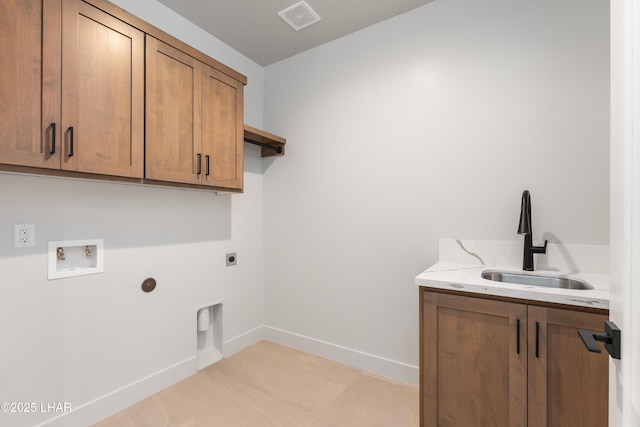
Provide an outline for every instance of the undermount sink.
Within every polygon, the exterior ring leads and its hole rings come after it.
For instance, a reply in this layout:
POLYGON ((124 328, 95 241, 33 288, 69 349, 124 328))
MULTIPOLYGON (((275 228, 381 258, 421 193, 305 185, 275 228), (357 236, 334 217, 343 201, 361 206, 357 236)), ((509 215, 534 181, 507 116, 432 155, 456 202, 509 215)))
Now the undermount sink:
POLYGON ((583 281, 579 280, 562 277, 531 274, 492 270, 484 270, 481 275, 482 278, 494 281, 516 284, 568 289, 589 290, 594 288, 591 285, 583 281))

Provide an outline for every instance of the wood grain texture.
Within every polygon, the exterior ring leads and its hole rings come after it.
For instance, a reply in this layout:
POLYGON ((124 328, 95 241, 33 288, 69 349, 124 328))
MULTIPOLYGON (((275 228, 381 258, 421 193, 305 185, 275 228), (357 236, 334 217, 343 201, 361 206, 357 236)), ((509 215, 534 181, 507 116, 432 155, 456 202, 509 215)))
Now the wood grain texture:
POLYGON ((389 427, 418 427, 418 388, 372 375, 316 356, 266 341, 262 341, 231 356, 95 425, 95 427, 194 426, 213 427, 258 426, 389 427))
MULTIPOLYGON (((527 356, 523 343, 519 355, 517 349, 518 319, 526 319, 526 305, 515 304, 435 293, 425 291, 422 323, 423 342, 422 347, 424 361, 420 365, 426 368, 422 376, 423 402, 422 426, 450 426, 469 427, 476 426, 526 426, 526 372, 527 356)), ((524 340, 525 329, 521 320, 520 327, 521 340, 524 340)))
POLYGON ((227 75, 245 85, 247 84, 247 77, 233 69, 212 58, 200 51, 163 31, 123 9, 106 0, 86 0, 86 2, 93 5, 97 8, 123 21, 156 39, 162 40, 172 46, 203 63, 223 72, 227 75))
POLYGON ((200 116, 201 112, 201 63, 188 55, 152 37, 147 36, 146 47, 146 142, 145 177, 149 179, 196 184, 200 182, 197 168, 198 154, 202 157, 200 116))
POLYGON ((244 173, 243 162, 243 84, 238 81, 163 42, 147 36, 146 58, 147 62, 146 101, 146 168, 145 175, 146 179, 199 185, 234 190, 242 190, 244 173))
POLYGON ((59 142, 60 100, 60 76, 61 0, 8 0, 0 2, 0 163, 11 165, 18 165, 47 168, 59 168, 60 162, 59 153, 50 154, 54 136, 59 142), (51 123, 55 123, 57 133, 55 137, 51 123))
POLYGON ((202 179, 204 185, 239 189, 243 189, 243 131, 243 84, 208 66, 203 66, 202 89, 202 153, 208 161, 207 170, 202 179))
POLYGON ((65 0, 63 10, 62 134, 64 145, 62 169, 99 174, 143 178, 144 137, 144 36, 142 32, 79 0, 65 0))
POLYGON ((608 317, 602 310, 583 310, 513 303, 500 299, 479 298, 423 289, 421 315, 421 426, 484 426, 599 427, 608 425, 608 355, 604 351, 600 354, 588 352, 576 332, 580 329, 600 331, 608 317), (511 343, 517 343, 509 332, 520 319, 520 355, 511 343))
POLYGON ((577 333, 579 329, 601 331, 609 316, 548 308, 529 306, 529 313, 529 381, 530 385, 529 398, 529 425, 545 427, 561 426, 566 427, 597 427, 606 426, 608 422, 608 371, 609 357, 605 350, 601 354, 588 352, 577 333), (535 354, 535 335, 536 321, 539 325, 539 358, 535 354))

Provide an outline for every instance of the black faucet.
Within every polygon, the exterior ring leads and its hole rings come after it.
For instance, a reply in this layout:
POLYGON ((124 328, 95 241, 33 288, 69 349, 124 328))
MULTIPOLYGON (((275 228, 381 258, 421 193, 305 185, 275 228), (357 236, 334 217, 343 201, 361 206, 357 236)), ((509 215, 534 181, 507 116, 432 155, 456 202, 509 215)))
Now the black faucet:
POLYGON ((544 246, 534 246, 532 243, 531 209, 530 194, 528 190, 525 190, 522 195, 520 219, 517 233, 525 236, 524 241, 523 270, 528 271, 534 271, 533 253, 542 254, 546 254, 547 240, 544 241, 544 246))

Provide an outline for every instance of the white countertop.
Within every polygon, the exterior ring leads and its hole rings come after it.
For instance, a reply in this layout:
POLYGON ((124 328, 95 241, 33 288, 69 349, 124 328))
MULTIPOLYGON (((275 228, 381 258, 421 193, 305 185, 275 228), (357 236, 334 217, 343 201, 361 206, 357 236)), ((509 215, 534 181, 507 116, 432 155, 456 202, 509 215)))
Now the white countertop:
POLYGON ((416 277, 415 284, 420 286, 437 289, 443 289, 514 298, 604 309, 609 309, 609 276, 605 274, 583 273, 563 273, 559 271, 552 271, 538 270, 534 272, 526 272, 533 274, 558 276, 582 280, 593 286, 594 290, 580 290, 551 288, 539 286, 523 285, 499 282, 483 279, 480 274, 485 270, 493 270, 523 272, 521 268, 502 265, 483 265, 441 261, 437 263, 416 277))

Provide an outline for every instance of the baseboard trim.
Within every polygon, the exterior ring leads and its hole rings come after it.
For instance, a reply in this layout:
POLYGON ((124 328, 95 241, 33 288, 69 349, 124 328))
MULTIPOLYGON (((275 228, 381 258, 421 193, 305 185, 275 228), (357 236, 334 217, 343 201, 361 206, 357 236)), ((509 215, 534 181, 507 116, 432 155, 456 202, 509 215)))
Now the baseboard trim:
POLYGON ((224 358, 228 357, 237 352, 264 339, 264 327, 265 326, 261 325, 240 335, 230 340, 224 342, 223 350, 224 358))
POLYGON ((269 326, 264 326, 264 339, 303 351, 372 373, 398 381, 416 386, 419 384, 419 367, 410 365, 352 349, 305 336, 269 326))
POLYGON ((64 414, 40 424, 39 427, 87 426, 93 424, 114 414, 155 393, 192 375, 197 372, 197 359, 193 356, 123 387, 73 409, 68 413, 64 414))
MULTIPOLYGON (((243 349, 264 339, 303 351, 401 382, 417 386, 419 381, 419 368, 406 364, 348 348, 287 331, 272 327, 261 325, 224 343, 224 357, 227 357, 243 349)), ((91 425, 116 413, 196 373, 197 369, 197 359, 195 355, 182 361, 73 409, 69 412, 41 423, 36 427, 62 427, 91 425)))
MULTIPOLYGON (((162 370, 111 392, 101 397, 74 408, 69 412, 48 420, 38 425, 37 427, 56 427, 85 426, 93 424, 110 416, 198 372, 196 355, 184 360, 162 370)), ((223 348, 225 358, 247 347, 264 339, 264 327, 261 325, 234 338, 224 343, 223 348)))

